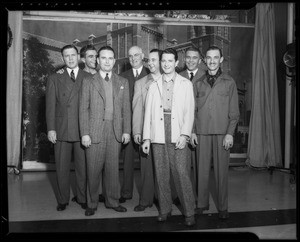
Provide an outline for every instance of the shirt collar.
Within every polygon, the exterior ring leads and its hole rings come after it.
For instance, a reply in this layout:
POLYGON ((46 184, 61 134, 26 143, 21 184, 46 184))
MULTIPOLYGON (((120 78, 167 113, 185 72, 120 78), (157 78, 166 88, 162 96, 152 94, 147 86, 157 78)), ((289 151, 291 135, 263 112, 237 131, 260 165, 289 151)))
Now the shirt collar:
POLYGON ((106 73, 108 73, 109 79, 111 79, 112 73, 112 72, 105 72, 101 70, 99 72, 101 77, 103 78, 101 79, 105 79, 106 75, 106 73))
POLYGON ((71 74, 71 72, 73 69, 75 77, 76 79, 79 69, 78 65, 76 68, 72 69, 68 68, 67 66, 67 71, 70 76, 71 74))
POLYGON ((189 76, 190 76, 192 72, 194 76, 195 76, 198 70, 198 68, 192 71, 189 71, 188 69, 189 76))
POLYGON ((143 67, 143 64, 140 68, 136 69, 132 68, 133 74, 135 77, 136 75, 136 70, 138 70, 138 75, 140 75, 143 67))
POLYGON ((163 79, 163 81, 168 83, 168 82, 172 81, 173 83, 176 77, 176 71, 173 76, 174 77, 167 79, 169 78, 166 78, 165 74, 162 75, 163 79))

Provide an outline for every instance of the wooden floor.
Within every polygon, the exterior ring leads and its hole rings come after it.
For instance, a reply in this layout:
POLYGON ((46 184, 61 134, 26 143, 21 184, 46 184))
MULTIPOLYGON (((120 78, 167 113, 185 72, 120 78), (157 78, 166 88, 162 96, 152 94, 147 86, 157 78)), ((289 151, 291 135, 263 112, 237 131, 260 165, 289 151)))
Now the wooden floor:
MULTIPOLYGON (((255 170, 245 166, 229 168, 229 206, 230 218, 225 221, 219 220, 212 196, 210 200, 210 209, 202 216, 197 216, 196 225, 190 228, 184 226, 180 206, 173 205, 172 216, 166 223, 159 223, 155 220, 158 213, 157 207, 148 208, 142 212, 133 211, 134 206, 138 204, 140 185, 140 169, 135 169, 135 181, 134 194, 132 199, 123 204, 127 209, 127 213, 120 213, 105 208, 103 203, 99 203, 95 216, 86 217, 83 210, 75 203, 71 201, 65 210, 61 212, 56 211, 56 201, 54 193, 55 171, 23 171, 18 175, 9 173, 7 178, 8 198, 8 224, 8 237, 14 238, 37 237, 47 235, 47 239, 52 238, 70 235, 78 239, 87 235, 106 232, 100 236, 112 238, 126 238, 133 235, 142 239, 153 238, 166 234, 160 232, 193 232, 188 236, 202 236, 212 238, 229 238, 233 239, 237 236, 243 238, 276 239, 297 239, 297 223, 296 196, 297 184, 291 181, 293 177, 289 173, 276 170, 272 173, 266 169, 260 170, 255 170), (135 232, 134 234, 127 232, 135 232)), ((171 233, 177 239, 186 239, 186 233, 171 233)), ((122 170, 120 170, 120 178, 122 183, 122 170)), ((74 172, 72 172, 72 181, 74 181, 74 172)), ((71 190, 71 198, 73 195, 71 190)))

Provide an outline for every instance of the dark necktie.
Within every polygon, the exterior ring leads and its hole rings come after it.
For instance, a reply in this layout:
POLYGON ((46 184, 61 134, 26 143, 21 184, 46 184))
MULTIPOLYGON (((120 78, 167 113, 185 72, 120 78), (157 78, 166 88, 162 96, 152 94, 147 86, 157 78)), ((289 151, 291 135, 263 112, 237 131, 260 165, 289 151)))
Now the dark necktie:
POLYGON ((194 76, 193 72, 190 72, 190 81, 193 81, 191 80, 195 77, 194 76))
POLYGON ((138 72, 138 70, 136 70, 135 80, 136 79, 137 80, 139 75, 138 72))
POLYGON ((216 74, 215 75, 211 75, 207 72, 209 71, 206 71, 207 82, 209 83, 212 88, 214 84, 217 79, 222 73, 221 69, 219 68, 216 74))
POLYGON ((105 79, 107 81, 109 81, 109 77, 107 72, 106 74, 105 79))
POLYGON ((72 70, 71 73, 71 79, 74 83, 75 81, 75 77, 74 70, 72 70))

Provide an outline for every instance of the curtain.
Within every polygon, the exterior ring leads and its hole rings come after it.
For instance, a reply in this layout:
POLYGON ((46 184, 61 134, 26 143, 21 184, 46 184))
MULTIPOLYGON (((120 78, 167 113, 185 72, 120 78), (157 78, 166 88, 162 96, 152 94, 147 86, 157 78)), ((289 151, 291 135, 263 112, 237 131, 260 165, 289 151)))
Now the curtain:
POLYGON ((275 26, 274 3, 257 3, 256 8, 255 32, 254 39, 253 59, 252 72, 253 79, 252 88, 252 105, 249 129, 248 150, 247 159, 246 163, 254 167, 261 167, 282 166, 282 161, 280 135, 280 128, 279 111, 276 66, 275 43, 275 26))
POLYGON ((8 172, 12 172, 14 167, 19 168, 21 146, 20 143, 21 136, 22 104, 22 67, 23 63, 22 32, 22 11, 10 11, 8 14, 8 23, 12 33, 12 44, 7 53, 7 83, 6 98, 7 102, 6 107, 6 111, 7 149, 7 160, 8 172))

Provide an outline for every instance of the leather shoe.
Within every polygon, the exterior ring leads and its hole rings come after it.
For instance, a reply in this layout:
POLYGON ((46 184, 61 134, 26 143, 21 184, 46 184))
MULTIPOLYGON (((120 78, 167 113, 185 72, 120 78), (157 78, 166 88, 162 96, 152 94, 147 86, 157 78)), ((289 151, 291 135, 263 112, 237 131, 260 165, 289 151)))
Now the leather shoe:
POLYGON ((127 209, 124 207, 120 205, 117 207, 107 207, 105 208, 116 210, 114 211, 121 212, 127 212, 127 209))
POLYGON ((94 215, 96 210, 98 209, 96 208, 86 208, 85 215, 86 216, 90 216, 94 215))
POLYGON ((195 209, 195 213, 199 215, 202 215, 205 210, 209 210, 209 206, 205 206, 207 207, 197 208, 195 209))
POLYGON ((138 212, 143 211, 148 207, 149 207, 149 208, 153 206, 151 205, 145 206, 140 204, 138 205, 135 207, 134 206, 134 211, 138 212))
POLYGON ((167 218, 171 217, 171 212, 170 212, 166 214, 159 214, 158 218, 157 216, 157 221, 159 222, 163 222, 167 220, 167 218))
POLYGON ((125 200, 129 200, 133 198, 132 197, 128 198, 126 198, 122 196, 121 196, 119 200, 119 203, 124 203, 127 201, 125 200))
POLYGON ((219 219, 228 219, 229 218, 229 214, 227 210, 223 210, 225 211, 219 211, 219 219))
POLYGON ((185 217, 185 222, 183 223, 187 226, 191 226, 195 225, 195 216, 193 215, 189 217, 185 217))
POLYGON ((105 197, 101 194, 99 194, 99 201, 100 203, 104 203, 105 201, 105 197))
POLYGON ((75 202, 80 205, 82 209, 87 209, 87 203, 82 203, 78 202, 77 197, 76 196, 72 198, 72 201, 75 202))
POLYGON ((67 203, 63 204, 58 204, 57 207, 57 211, 61 211, 65 210, 67 205, 69 204, 67 203))

